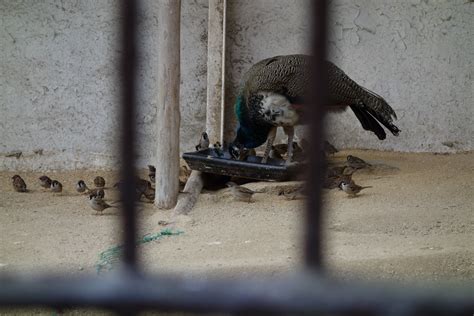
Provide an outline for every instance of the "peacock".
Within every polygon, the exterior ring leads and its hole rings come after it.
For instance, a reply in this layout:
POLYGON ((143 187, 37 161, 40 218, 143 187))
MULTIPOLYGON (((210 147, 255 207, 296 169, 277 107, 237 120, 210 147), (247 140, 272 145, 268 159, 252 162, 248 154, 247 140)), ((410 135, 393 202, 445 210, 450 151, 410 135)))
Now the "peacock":
MULTIPOLYGON (((261 61, 253 65, 244 76, 239 94, 236 100, 235 110, 239 125, 236 136, 229 149, 232 153, 243 148, 256 148, 267 141, 262 163, 266 163, 279 126, 283 127, 285 133, 288 137, 288 154, 287 163, 291 163, 294 135, 294 126, 304 123, 304 109, 309 106, 306 102, 311 86, 310 65, 312 57, 307 55, 298 54, 272 57, 261 61)), ((400 131, 393 123, 393 118, 397 119, 396 113, 382 97, 359 85, 354 81, 332 62, 326 61, 328 88, 328 110, 340 111, 349 105, 364 129, 372 132, 381 140, 386 139, 386 133, 380 123, 386 127, 396 137, 400 131)))

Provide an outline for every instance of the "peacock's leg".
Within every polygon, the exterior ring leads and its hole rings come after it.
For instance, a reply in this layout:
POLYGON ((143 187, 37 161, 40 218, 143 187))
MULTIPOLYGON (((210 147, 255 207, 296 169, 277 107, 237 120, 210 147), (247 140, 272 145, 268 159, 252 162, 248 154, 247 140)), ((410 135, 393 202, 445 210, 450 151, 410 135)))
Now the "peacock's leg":
POLYGON ((268 158, 271 148, 276 137, 277 129, 277 127, 273 127, 268 134, 267 143, 262 161, 261 162, 265 164, 266 163, 267 163, 268 158))
POLYGON ((294 127, 292 126, 285 126, 284 129, 285 134, 289 135, 288 136, 288 142, 287 157, 286 164, 290 164, 292 160, 293 152, 293 147, 294 131, 294 127))

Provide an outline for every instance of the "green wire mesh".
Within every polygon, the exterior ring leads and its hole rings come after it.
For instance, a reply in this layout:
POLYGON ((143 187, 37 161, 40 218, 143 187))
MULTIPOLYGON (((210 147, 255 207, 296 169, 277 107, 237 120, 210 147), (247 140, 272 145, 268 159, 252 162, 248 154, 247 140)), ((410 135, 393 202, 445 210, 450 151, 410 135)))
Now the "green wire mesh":
MULTIPOLYGON (((123 249, 123 245, 118 245, 110 248, 104 251, 99 254, 99 259, 95 265, 97 274, 112 270, 115 263, 119 261, 122 254, 123 249)), ((136 241, 136 246, 160 239, 164 237, 175 236, 185 233, 182 231, 174 231, 170 229, 164 229, 157 233, 152 233, 144 235, 142 238, 136 241)))

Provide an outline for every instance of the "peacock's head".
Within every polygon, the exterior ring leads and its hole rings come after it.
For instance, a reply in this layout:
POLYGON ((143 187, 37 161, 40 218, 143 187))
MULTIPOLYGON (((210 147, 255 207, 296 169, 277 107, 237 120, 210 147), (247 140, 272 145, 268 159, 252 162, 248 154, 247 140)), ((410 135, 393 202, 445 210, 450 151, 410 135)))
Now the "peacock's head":
POLYGON ((265 126, 260 126, 257 128, 250 128, 243 124, 241 124, 238 129, 234 141, 230 144, 229 148, 229 152, 232 157, 238 157, 241 149, 245 148, 250 149, 258 147, 266 141, 271 127, 265 126))
POLYGON ((240 152, 244 147, 245 139, 244 134, 240 126, 237 131, 237 133, 236 137, 233 142, 230 143, 229 148, 229 153, 233 159, 238 159, 240 152))

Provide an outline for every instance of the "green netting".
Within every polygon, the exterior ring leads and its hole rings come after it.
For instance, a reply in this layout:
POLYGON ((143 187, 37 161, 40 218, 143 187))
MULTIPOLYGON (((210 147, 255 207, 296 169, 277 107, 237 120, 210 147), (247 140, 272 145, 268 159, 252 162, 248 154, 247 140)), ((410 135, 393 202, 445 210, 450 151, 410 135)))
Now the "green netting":
MULTIPOLYGON (((115 263, 119 261, 123 250, 123 245, 118 245, 108 249, 104 251, 99 254, 99 259, 95 265, 97 274, 101 274, 105 271, 110 271, 115 263)), ((174 231, 170 229, 164 229, 157 233, 152 233, 144 235, 144 236, 136 241, 136 246, 146 243, 160 239, 167 236, 175 236, 184 233, 183 231, 174 231)))

